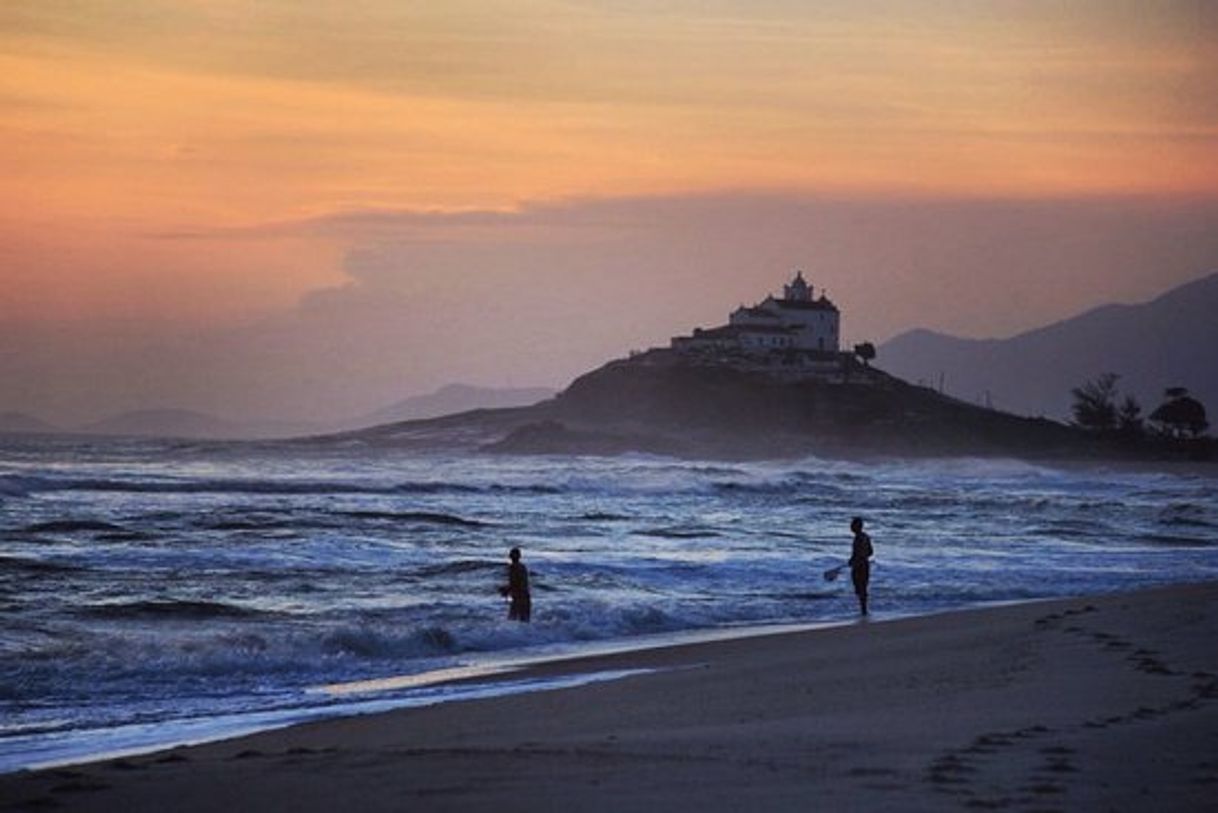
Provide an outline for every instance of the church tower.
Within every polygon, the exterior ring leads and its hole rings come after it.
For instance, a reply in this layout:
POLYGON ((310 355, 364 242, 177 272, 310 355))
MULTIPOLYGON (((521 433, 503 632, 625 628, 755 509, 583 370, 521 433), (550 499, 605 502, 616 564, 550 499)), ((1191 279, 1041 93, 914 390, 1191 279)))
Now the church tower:
POLYGON ((808 302, 812 301, 812 289, 802 277, 802 271, 798 271, 792 282, 784 286, 784 298, 788 301, 808 302))

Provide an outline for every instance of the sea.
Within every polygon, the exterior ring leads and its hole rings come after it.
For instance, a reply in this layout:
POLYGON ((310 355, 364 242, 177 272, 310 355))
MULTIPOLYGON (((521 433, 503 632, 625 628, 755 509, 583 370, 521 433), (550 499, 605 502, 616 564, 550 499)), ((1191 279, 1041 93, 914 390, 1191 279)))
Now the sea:
MULTIPOLYGON (((509 674, 521 662, 761 631, 860 622, 848 575, 829 582, 823 574, 849 557, 851 517, 862 516, 873 539, 872 622, 1002 603, 1096 594, 1218 578, 1218 477, 1198 467, 1144 471, 1098 465, 1061 467, 1002 459, 843 461, 807 458, 768 462, 687 461, 657 456, 561 457, 419 452, 360 444, 231 443, 13 436, 0 439, 0 772, 194 743, 316 718, 550 687, 509 674), (532 578, 533 622, 510 622, 499 590, 513 546, 520 547, 532 578), (438 681, 453 674, 476 678, 455 685, 438 681)), ((615 677, 594 674, 564 678, 567 683, 615 677)))

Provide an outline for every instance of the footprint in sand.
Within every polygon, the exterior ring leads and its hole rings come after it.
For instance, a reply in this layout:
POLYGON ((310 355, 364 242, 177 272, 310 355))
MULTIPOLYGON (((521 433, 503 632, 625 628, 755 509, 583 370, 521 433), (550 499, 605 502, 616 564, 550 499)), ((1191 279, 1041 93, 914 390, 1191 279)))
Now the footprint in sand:
POLYGON ((255 749, 248 749, 240 752, 231 757, 232 760, 239 760, 255 758, 260 758, 266 755, 264 753, 255 749))
POLYGON ((1055 613, 1038 618, 1034 621, 1034 625, 1038 627, 1046 627, 1055 622, 1060 621, 1064 616, 1055 613))
POLYGON ((1050 728, 1041 724, 1037 724, 1032 726, 1021 729, 1016 732, 1016 736, 1023 737, 1033 737, 1043 735, 1051 732, 1050 728))
POLYGON ((90 778, 83 778, 81 779, 75 779, 61 783, 50 788, 50 793, 82 793, 93 792, 107 789, 111 787, 109 784, 90 778))
POLYGON ((1065 788, 1058 784, 1050 782, 1041 782, 1036 784, 1027 786, 1023 789, 1033 794, 1040 795, 1057 795, 1065 792, 1065 788))
POLYGON ((128 761, 124 759, 118 759, 106 766, 111 770, 122 771, 136 771, 147 770, 146 766, 128 761))
POLYGON ((1060 758, 1052 758, 1046 761, 1043 770, 1052 773, 1060 774, 1065 773, 1077 773, 1078 769, 1068 759, 1060 758))

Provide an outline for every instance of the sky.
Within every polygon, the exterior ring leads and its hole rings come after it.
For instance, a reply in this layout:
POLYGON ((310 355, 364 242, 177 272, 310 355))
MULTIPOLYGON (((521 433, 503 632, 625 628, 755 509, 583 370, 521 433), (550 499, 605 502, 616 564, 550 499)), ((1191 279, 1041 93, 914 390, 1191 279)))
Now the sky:
POLYGON ((4 0, 0 12, 0 408, 74 424, 132 408, 188 407, 235 419, 327 420, 361 413, 456 380, 491 386, 558 386, 612 358, 724 320, 728 310, 778 290, 796 268, 841 307, 845 341, 881 341, 919 326, 972 337, 1010 336, 1109 302, 1138 302, 1218 269, 1218 5, 1201 0, 1077 0, 869 2, 865 0, 509 0, 414 2, 407 0, 4 0))

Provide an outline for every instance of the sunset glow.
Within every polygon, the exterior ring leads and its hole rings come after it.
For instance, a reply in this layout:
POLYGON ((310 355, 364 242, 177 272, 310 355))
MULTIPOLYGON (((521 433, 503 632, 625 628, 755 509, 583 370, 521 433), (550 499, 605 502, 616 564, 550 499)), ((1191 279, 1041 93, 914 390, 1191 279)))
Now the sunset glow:
MULTIPOLYGON (((372 0, 351 3, 17 0, 0 5, 0 281, 0 322, 8 330, 54 323, 225 326, 292 308, 309 292, 344 289, 359 252, 424 239, 410 229, 354 229, 352 212, 441 219, 463 211, 516 213, 573 202, 767 195, 853 201, 1045 201, 1135 198, 1185 205, 1218 197, 1218 11, 1198 2, 963 3, 946 0, 901 3, 589 2, 550 0, 424 3, 372 0)), ((567 245, 572 234, 524 219, 497 225, 472 241, 567 245)), ((759 256, 749 284, 801 263, 816 269, 819 256, 759 256)), ((432 264, 397 287, 427 299, 442 276, 432 264)), ((1060 316, 1087 299, 1081 282, 1076 295, 1037 315, 1060 316)), ((1130 296, 1163 286, 1148 277, 1116 290, 1130 296)), ((862 326, 889 333, 912 325, 881 318, 862 326)), ((678 278, 697 257, 666 257, 678 278)), ((468 241, 449 229, 426 240, 468 241)), ((743 295, 744 283, 719 288, 719 295, 743 295)), ((986 318, 946 326, 977 331, 986 318)), ((574 360, 553 369, 556 378, 578 368, 574 360)), ((636 340, 621 334, 597 353, 636 340)), ((1173 280, 1204 270, 1177 267, 1173 280)))

